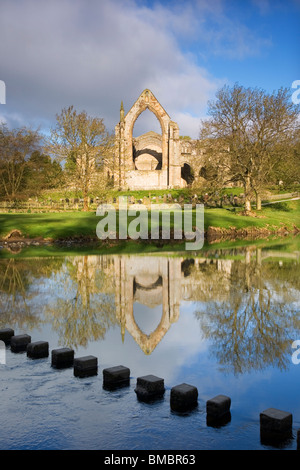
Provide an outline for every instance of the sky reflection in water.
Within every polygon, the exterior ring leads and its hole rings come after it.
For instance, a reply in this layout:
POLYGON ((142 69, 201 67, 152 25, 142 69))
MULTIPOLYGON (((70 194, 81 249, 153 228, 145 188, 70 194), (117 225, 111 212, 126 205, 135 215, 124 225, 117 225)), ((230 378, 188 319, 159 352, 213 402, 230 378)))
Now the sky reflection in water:
MULTIPOLYGON (((3 424, 0 434, 0 448, 30 448, 179 449, 263 448, 259 435, 259 413, 270 406, 293 413, 295 430, 300 423, 300 410, 296 390, 300 387, 299 368, 291 360, 293 340, 300 339, 299 298, 300 285, 299 266, 299 252, 252 247, 208 252, 195 257, 183 255, 98 255, 49 258, 14 258, 0 260, 0 327, 13 327, 16 334, 29 333, 33 341, 48 340, 50 349, 65 346, 74 347, 76 356, 91 354, 98 357, 99 373, 97 377, 86 379, 74 378, 70 369, 57 374, 50 368, 50 359, 31 361, 23 354, 16 354, 6 351, 6 365, 1 365, 1 413, 3 424), (197 386, 199 393, 198 409, 187 418, 170 412, 169 401, 170 387, 183 382, 197 386), (152 374, 165 378, 166 391, 164 400, 152 406, 138 403, 134 390, 137 376, 152 374), (232 400, 232 420, 221 430, 208 427, 205 420, 205 401, 220 393, 230 396, 232 400), (131 369, 131 387, 110 394, 102 389, 102 369, 121 364, 131 369), (26 423, 35 428, 32 435, 26 427, 26 423)), ((295 447, 294 439, 285 448, 295 447)))

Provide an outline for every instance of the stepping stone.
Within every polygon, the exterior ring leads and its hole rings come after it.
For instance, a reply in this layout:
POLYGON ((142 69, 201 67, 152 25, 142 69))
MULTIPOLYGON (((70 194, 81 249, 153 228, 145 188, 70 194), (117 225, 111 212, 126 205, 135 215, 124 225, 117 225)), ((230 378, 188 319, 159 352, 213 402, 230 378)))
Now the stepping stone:
POLYGON ((212 427, 218 429, 219 429, 224 426, 231 422, 231 415, 230 411, 224 414, 219 417, 214 416, 207 414, 206 417, 206 424, 208 427, 212 427))
POLYGON ((170 402, 171 409, 175 411, 186 411, 191 409, 197 406, 198 395, 198 391, 196 387, 185 383, 175 386, 171 389, 170 402))
POLYGON ((14 330, 10 328, 2 328, 4 329, 0 329, 0 340, 4 342, 6 344, 4 345, 9 345, 11 341, 11 337, 14 336, 14 330))
POLYGON ((214 418, 219 418, 226 414, 230 412, 231 400, 228 396, 222 395, 218 395, 211 399, 206 402, 206 407, 207 415, 214 418))
POLYGON ((73 350, 69 348, 58 348, 60 349, 56 349, 52 350, 51 359, 51 365, 56 368, 66 368, 72 366, 74 362, 74 350, 73 350))
POLYGON ((27 346, 31 341, 31 336, 27 335, 28 334, 24 334, 22 335, 12 336, 11 339, 11 351, 14 352, 21 352, 26 351, 27 347, 27 346))
POLYGON ((153 375, 146 375, 148 376, 138 377, 137 382, 135 390, 138 398, 143 401, 153 400, 162 397, 165 391, 164 383, 164 379, 157 377, 153 375))
POLYGON ((44 358, 49 356, 49 343, 44 341, 37 341, 39 342, 29 343, 27 346, 27 356, 33 358, 44 358))
POLYGON ((281 435, 286 435, 292 433, 292 414, 284 411, 273 408, 270 408, 260 413, 260 428, 261 432, 266 434, 281 435))
POLYGON ((74 359, 74 375, 77 377, 86 377, 94 375, 97 375, 98 371, 98 361, 97 357, 89 355, 83 357, 74 359))
POLYGON ((129 383, 130 373, 130 369, 121 365, 109 368, 103 369, 103 386, 107 388, 114 388, 119 386, 128 385, 129 383))

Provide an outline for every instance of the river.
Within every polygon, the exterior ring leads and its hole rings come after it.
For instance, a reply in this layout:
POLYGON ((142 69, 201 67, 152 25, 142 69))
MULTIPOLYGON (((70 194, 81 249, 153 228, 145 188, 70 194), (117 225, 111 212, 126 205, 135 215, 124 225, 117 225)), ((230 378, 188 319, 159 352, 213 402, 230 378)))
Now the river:
POLYGON ((299 237, 288 241, 279 239, 268 243, 249 243, 244 246, 211 247, 198 253, 94 254, 51 256, 36 256, 8 255, 0 259, 0 328, 13 328, 16 335, 28 333, 33 342, 43 340, 49 342, 49 350, 67 346, 75 350, 75 357, 91 355, 98 357, 98 375, 84 378, 75 377, 71 368, 57 370, 51 367, 51 356, 41 359, 31 359, 24 353, 15 353, 7 346, 1 362, 0 449, 206 450, 296 449, 296 431, 300 426, 300 366, 298 353, 292 342, 300 339, 300 258, 299 237), (260 434, 259 414, 270 406, 293 414, 293 435, 279 444, 265 443, 260 434), (193 385, 198 389, 198 406, 182 414, 170 409, 170 388, 182 383, 193 385), (135 392, 137 378, 149 374, 164 378, 165 390, 163 397, 150 403, 139 400, 135 392), (230 416, 225 422, 212 425, 207 422, 206 401, 220 393, 231 398, 230 416), (122 365, 130 368, 130 384, 112 391, 103 388, 102 369, 122 365))

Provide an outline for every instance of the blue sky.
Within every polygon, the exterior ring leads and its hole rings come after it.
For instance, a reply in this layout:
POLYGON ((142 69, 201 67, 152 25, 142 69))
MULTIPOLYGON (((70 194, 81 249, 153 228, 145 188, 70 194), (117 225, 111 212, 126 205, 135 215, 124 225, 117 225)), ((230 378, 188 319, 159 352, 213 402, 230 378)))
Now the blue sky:
MULTIPOLYGON (((179 124, 180 133, 197 138, 201 119, 206 117, 207 103, 221 86, 238 82, 244 86, 259 87, 271 92, 281 87, 291 87, 293 80, 300 80, 300 0, 192 0, 178 1, 106 0, 52 0, 45 2, 38 0, 0 0, 0 79, 6 83, 6 104, 0 104, 0 119, 12 127, 27 125, 47 131, 54 123, 55 115, 64 107, 73 104, 75 108, 103 118, 110 131, 119 120, 120 101, 123 100, 126 113, 144 88, 150 88, 172 119, 179 124)), ((144 124, 138 120, 135 129, 136 133, 156 118, 145 114, 144 124)))
MULTIPOLYGON (((270 91, 282 87, 290 87, 293 80, 299 76, 300 68, 300 2, 275 2, 232 1, 227 3, 228 7, 227 13, 233 24, 239 24, 241 28, 239 46, 232 48, 229 41, 228 49, 225 36, 222 51, 212 50, 213 57, 208 58, 207 67, 214 76, 221 77, 225 74, 230 81, 237 81, 246 86, 254 87, 258 86, 270 91)), ((237 43, 240 36, 237 33, 237 43)), ((195 44, 195 53, 197 50, 197 44, 195 44)))

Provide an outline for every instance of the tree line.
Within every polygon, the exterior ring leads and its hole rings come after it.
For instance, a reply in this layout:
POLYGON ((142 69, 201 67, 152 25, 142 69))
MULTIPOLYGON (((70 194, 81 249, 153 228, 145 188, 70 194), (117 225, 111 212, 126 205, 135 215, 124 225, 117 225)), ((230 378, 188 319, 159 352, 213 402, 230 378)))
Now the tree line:
POLYGON ((51 189, 57 187, 62 183, 63 177, 62 168, 57 160, 52 160, 49 155, 44 154, 41 143, 42 138, 39 133, 28 128, 15 129, 9 130, 5 124, 0 125, 0 197, 9 200, 14 200, 36 195, 43 189, 51 189))
MULTIPOLYGON (((281 180, 292 182, 300 180, 300 144, 299 105, 293 103, 289 89, 282 88, 272 93, 256 88, 247 88, 235 83, 231 88, 227 84, 217 92, 215 100, 208 103, 208 119, 202 121, 198 142, 205 151, 205 185, 215 191, 231 183, 243 185, 246 212, 251 212, 251 199, 255 193, 257 210, 261 209, 261 201, 266 185, 281 180)), ((56 124, 50 133, 50 137, 46 137, 37 131, 27 128, 9 130, 5 124, 0 124, 0 198, 13 200, 37 196, 47 189, 64 188, 68 187, 81 192, 84 202, 84 209, 88 208, 88 197, 92 189, 103 190, 107 189, 111 183, 107 175, 112 175, 114 138, 107 130, 102 118, 89 116, 85 111, 78 112, 71 106, 62 110, 56 117, 56 124)))
POLYGON ((39 132, 26 127, 10 130, 4 122, 0 126, 0 197, 12 201, 25 199, 29 197, 37 196, 46 190, 66 188, 67 187, 82 194, 84 201, 84 209, 87 209, 89 193, 94 188, 103 189, 108 182, 103 176, 105 168, 109 168, 112 161, 113 149, 113 136, 107 131, 102 118, 88 116, 85 111, 79 113, 71 106, 62 110, 60 114, 56 115, 56 125, 51 131, 50 137, 46 137, 39 132))

